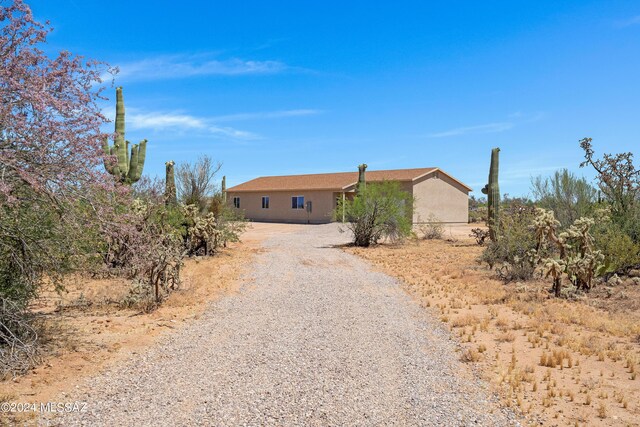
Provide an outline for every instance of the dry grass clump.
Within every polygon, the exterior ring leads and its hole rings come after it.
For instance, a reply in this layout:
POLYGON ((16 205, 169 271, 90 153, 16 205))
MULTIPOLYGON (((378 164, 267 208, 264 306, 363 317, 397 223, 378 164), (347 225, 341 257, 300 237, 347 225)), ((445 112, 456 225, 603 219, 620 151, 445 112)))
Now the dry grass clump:
POLYGON ((462 354, 461 359, 464 362, 477 362, 482 358, 481 353, 477 350, 472 348, 468 348, 464 350, 463 350, 462 354))
MULTIPOLYGON (((506 285, 493 279, 490 272, 476 264, 475 260, 482 249, 470 242, 421 241, 417 244, 391 248, 383 246, 356 253, 382 267, 384 271, 400 278, 407 284, 407 289, 448 324, 463 347, 460 360, 476 364, 487 378, 491 378, 503 397, 504 404, 516 408, 534 423, 556 424, 633 425, 640 416, 640 406, 632 403, 640 400, 640 381, 635 381, 640 367, 640 341, 633 338, 640 336, 640 311, 622 309, 618 300, 614 303, 604 299, 593 303, 594 293, 572 300, 549 298, 548 283, 533 281, 506 285)), ((640 287, 633 295, 628 288, 629 300, 640 298, 640 287)))

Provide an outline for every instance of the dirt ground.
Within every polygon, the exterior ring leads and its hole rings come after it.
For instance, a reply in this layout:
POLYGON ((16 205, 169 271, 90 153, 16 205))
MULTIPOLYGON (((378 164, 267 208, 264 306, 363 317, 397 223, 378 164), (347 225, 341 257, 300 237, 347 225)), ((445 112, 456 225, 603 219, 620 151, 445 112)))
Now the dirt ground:
POLYGON ((449 326, 460 345, 459 357, 473 365, 479 374, 491 382, 502 397, 503 403, 521 413, 529 424, 560 425, 640 425, 640 379, 636 376, 640 366, 640 286, 601 286, 591 293, 569 301, 552 298, 548 294, 549 283, 538 281, 505 284, 495 279, 491 271, 476 262, 482 250, 468 234, 474 225, 446 226, 443 240, 411 242, 401 246, 385 245, 365 249, 351 248, 345 249, 370 261, 382 271, 402 279, 410 293, 449 326))
POLYGON ((112 364, 134 356, 144 348, 154 343, 162 333, 176 329, 193 319, 197 319, 210 302, 220 297, 237 291, 241 277, 254 254, 260 251, 259 243, 273 231, 284 232, 295 229, 295 225, 253 223, 243 235, 241 243, 232 244, 216 256, 210 258, 188 259, 183 272, 181 288, 170 295, 157 310, 147 313, 134 309, 122 309, 120 303, 129 292, 131 282, 121 279, 95 280, 78 277, 68 280, 62 293, 58 293, 51 289, 45 290, 33 305, 33 310, 39 313, 44 326, 44 337, 47 341, 42 363, 26 374, 0 383, 0 401, 33 403, 57 401, 86 378, 96 374, 112 364))

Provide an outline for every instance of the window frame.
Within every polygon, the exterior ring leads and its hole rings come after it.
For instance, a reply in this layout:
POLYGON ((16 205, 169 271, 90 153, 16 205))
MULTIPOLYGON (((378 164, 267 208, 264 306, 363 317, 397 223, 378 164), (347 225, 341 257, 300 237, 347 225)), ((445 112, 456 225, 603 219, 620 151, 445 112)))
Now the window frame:
POLYGON ((241 204, 240 196, 234 196, 233 199, 233 204, 234 208, 239 209, 241 204))
POLYGON ((261 201, 261 208, 264 209, 270 209, 270 196, 266 195, 267 196, 262 196, 261 201), (265 202, 266 199, 266 204, 265 202))
POLYGON ((291 196, 292 202, 291 209, 294 210, 304 210, 305 208, 305 196, 303 195, 293 195, 295 196, 291 196), (294 208, 293 202, 295 198, 296 200, 296 205, 294 208), (301 206, 299 203, 301 198, 302 202, 301 206))

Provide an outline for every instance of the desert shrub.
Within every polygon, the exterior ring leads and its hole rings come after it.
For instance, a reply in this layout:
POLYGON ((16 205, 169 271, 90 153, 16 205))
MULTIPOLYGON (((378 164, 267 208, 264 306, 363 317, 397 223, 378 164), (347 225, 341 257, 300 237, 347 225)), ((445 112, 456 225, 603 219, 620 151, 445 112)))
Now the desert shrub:
POLYGON ((630 235, 617 224, 612 222, 601 224, 597 224, 594 228, 593 233, 596 247, 601 250, 605 257, 605 261, 606 273, 623 273, 628 269, 640 263, 640 245, 634 242, 630 235))
POLYGON ((593 213, 594 205, 597 198, 597 191, 583 178, 579 178, 565 168, 556 172, 550 177, 544 177, 538 176, 532 180, 532 191, 536 200, 535 202, 536 206, 553 211, 556 218, 563 227, 567 227, 579 218, 589 216, 593 213))
POLYGON ((488 264, 505 281, 520 280, 526 280, 531 279, 535 271, 535 265, 531 257, 531 250, 536 249, 536 240, 530 228, 535 214, 535 208, 528 206, 513 204, 501 211, 500 220, 501 225, 497 241, 489 241, 479 260, 488 264))
POLYGON ((378 242, 383 239, 388 239, 395 242, 410 236, 412 232, 413 198, 408 192, 402 190, 399 183, 394 181, 386 181, 378 183, 369 183, 351 200, 340 200, 334 214, 334 218, 341 218, 344 212, 347 229, 353 233, 353 245, 367 247, 378 242))
POLYGON ((101 223, 101 232, 104 237, 104 243, 102 247, 104 262, 102 272, 126 277, 145 289, 146 294, 153 295, 154 302, 159 302, 166 293, 179 286, 182 261, 186 254, 184 243, 186 233, 184 216, 178 207, 166 206, 163 191, 163 185, 159 180, 137 187, 134 192, 123 186, 118 191, 105 195, 104 205, 111 209, 104 208, 104 219, 101 223))
POLYGON ((38 334, 31 321, 32 315, 24 306, 17 304, 12 300, 0 297, 0 380, 25 372, 31 368, 36 362, 38 355, 38 334))
MULTIPOLYGON (((222 203, 218 210, 218 215, 216 216, 217 226, 219 232, 215 244, 215 248, 226 247, 229 242, 239 242, 241 234, 246 230, 248 222, 247 221, 242 210, 234 209, 227 204, 222 203)), ((215 196, 214 200, 223 198, 220 196, 215 196)))
POLYGON ((594 157, 595 152, 591 143, 591 138, 585 138, 580 141, 580 145, 585 154, 585 159, 580 166, 591 166, 596 172, 596 183, 600 191, 602 205, 608 206, 610 210, 610 225, 611 229, 602 231, 601 227, 597 227, 594 231, 597 245, 602 248, 605 255, 610 264, 618 270, 623 270, 640 264, 640 256, 636 250, 640 243, 640 170, 633 164, 633 152, 619 153, 614 155, 605 153, 599 160, 594 157), (627 248, 628 252, 615 248, 606 238, 615 238, 621 246, 627 248), (634 245, 629 244, 628 240, 621 235, 626 234, 634 245))
POLYGON ((430 214, 425 223, 420 223, 417 228, 422 238, 427 240, 431 240, 442 239, 444 235, 445 228, 443 223, 434 215, 430 214))

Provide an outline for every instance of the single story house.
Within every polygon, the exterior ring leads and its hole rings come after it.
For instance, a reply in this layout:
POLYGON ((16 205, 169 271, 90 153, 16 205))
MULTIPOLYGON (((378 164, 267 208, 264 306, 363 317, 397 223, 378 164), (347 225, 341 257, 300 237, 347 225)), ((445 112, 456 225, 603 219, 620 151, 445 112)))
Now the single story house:
MULTIPOLYGON (((227 202, 238 209, 243 210, 246 218, 254 221, 308 223, 327 223, 332 221, 332 213, 335 209, 340 198, 353 198, 358 180, 358 171, 350 172, 260 177, 227 189, 227 202)), ((366 171, 366 182, 398 181, 404 190, 412 194, 415 200, 414 223, 427 222, 432 218, 448 223, 468 223, 468 195, 471 188, 437 167, 409 169, 366 171)))

